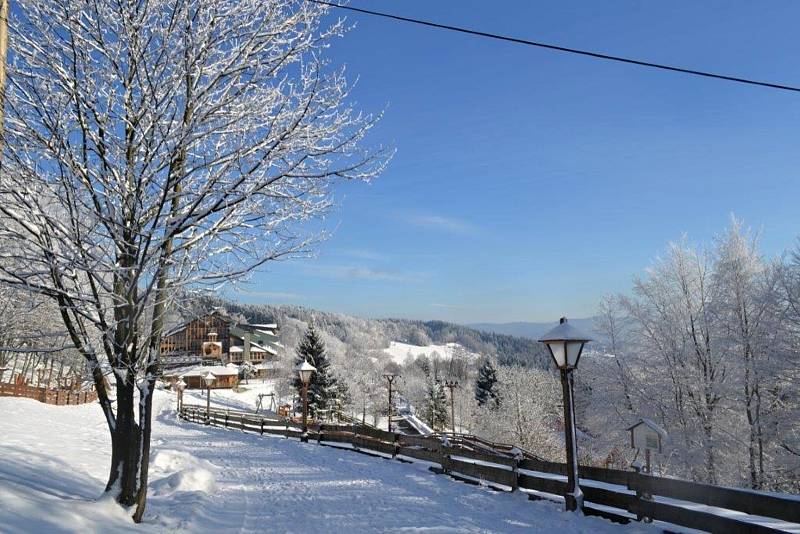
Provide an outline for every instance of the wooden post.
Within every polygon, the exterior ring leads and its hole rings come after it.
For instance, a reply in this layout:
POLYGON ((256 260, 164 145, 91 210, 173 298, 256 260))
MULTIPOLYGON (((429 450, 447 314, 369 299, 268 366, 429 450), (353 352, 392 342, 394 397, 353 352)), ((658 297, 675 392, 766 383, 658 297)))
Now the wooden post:
POLYGON ((265 419, 261 418, 260 423, 260 435, 264 436, 263 435, 264 431, 264 420, 265 419))

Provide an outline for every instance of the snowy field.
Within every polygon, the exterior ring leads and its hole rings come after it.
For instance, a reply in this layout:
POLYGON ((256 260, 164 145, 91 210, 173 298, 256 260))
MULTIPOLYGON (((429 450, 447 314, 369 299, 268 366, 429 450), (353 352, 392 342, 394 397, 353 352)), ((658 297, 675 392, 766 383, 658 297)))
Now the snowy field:
POLYGON ((391 341, 389 347, 382 351, 389 355, 391 360, 400 365, 404 363, 409 355, 416 357, 423 355, 430 357, 436 352, 440 357, 447 359, 452 358, 455 353, 460 353, 470 359, 476 359, 481 358, 479 354, 466 351, 462 346, 457 343, 448 343, 444 345, 431 345, 421 346, 393 341, 391 341))
POLYGON ((109 443, 101 413, 96 405, 53 406, 22 398, 0 398, 0 531, 4 533, 99 532, 376 532, 380 531, 401 532, 654 532, 644 524, 621 527, 598 518, 586 518, 563 512, 559 504, 529 501, 522 494, 505 494, 461 483, 429 472, 423 464, 407 464, 317 445, 202 426, 176 419, 173 395, 157 390, 150 495, 145 524, 136 527, 124 511, 108 500, 99 500, 107 473, 109 443))
MULTIPOLYGON (((237 391, 230 389, 211 389, 211 406, 218 408, 225 408, 248 411, 255 411, 259 394, 267 395, 275 393, 273 380, 251 379, 246 383, 242 383, 237 391)), ((205 407, 207 390, 185 390, 184 399, 187 404, 201 404, 205 407)), ((268 410, 271 405, 271 397, 262 397, 262 408, 268 410)), ((274 400, 276 405, 286 402, 291 402, 291 398, 280 399, 276 394, 274 400)))

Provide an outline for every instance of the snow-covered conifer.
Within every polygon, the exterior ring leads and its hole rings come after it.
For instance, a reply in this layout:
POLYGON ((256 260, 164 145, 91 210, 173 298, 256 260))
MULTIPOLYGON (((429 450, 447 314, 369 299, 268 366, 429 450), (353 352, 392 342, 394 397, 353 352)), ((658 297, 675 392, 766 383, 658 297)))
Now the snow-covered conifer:
MULTIPOLYGON (((308 399, 309 413, 316 417, 320 410, 328 410, 336 408, 335 402, 341 391, 339 383, 333 375, 330 361, 326 352, 325 345, 315 327, 312 323, 308 328, 304 338, 298 346, 295 363, 299 365, 306 361, 315 367, 316 371, 312 375, 308 390, 308 399)), ((292 381, 299 394, 302 394, 303 385, 299 378, 295 376, 292 381)))
POLYGON ((475 387, 475 399, 479 406, 487 406, 490 408, 496 408, 500 406, 501 400, 496 387, 497 381, 496 370, 490 358, 486 358, 479 369, 475 387))

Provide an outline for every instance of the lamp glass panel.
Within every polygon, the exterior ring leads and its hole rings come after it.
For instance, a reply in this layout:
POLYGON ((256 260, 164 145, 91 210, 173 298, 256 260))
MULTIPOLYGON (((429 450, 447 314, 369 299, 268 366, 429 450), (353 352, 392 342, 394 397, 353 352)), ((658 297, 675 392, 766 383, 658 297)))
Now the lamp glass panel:
POLYGON ((567 362, 570 367, 575 367, 578 358, 582 347, 585 343, 582 341, 570 341, 566 343, 567 347, 567 362))
POLYGON ((552 341, 547 343, 552 353, 556 363, 559 368, 564 367, 565 363, 565 345, 564 341, 552 341))
POLYGON ((310 370, 303 370, 299 371, 301 381, 304 383, 308 383, 310 380, 312 371, 310 370))

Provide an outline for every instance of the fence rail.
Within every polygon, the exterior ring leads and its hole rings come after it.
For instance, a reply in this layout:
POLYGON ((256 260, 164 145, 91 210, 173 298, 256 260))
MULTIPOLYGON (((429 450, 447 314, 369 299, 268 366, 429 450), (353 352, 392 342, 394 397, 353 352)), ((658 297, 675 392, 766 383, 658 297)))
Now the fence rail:
POLYGON ((96 391, 77 391, 61 389, 50 389, 22 384, 18 384, 0 383, 0 396, 22 397, 34 399, 44 403, 58 405, 72 405, 83 404, 95 401, 98 397, 96 391))
MULTIPOLYGON (((581 489, 585 496, 583 512, 624 523, 637 520, 658 520, 690 528, 712 532, 747 533, 768 533, 800 528, 800 497, 780 496, 741 489, 721 487, 627 471, 586 466, 579 467, 581 489)), ((468 435, 410 436, 352 424, 320 424, 309 426, 308 439, 331 445, 346 444, 359 451, 424 461, 434 464, 431 469, 463 480, 488 484, 500 490, 526 492, 533 498, 561 498, 566 492, 566 470, 564 464, 545 461, 519 448, 490 442, 468 435)), ((183 419, 194 422, 290 438, 299 438, 303 432, 298 424, 288 419, 271 418, 252 413, 212 408, 207 414, 205 406, 183 405, 180 414, 183 419)))

